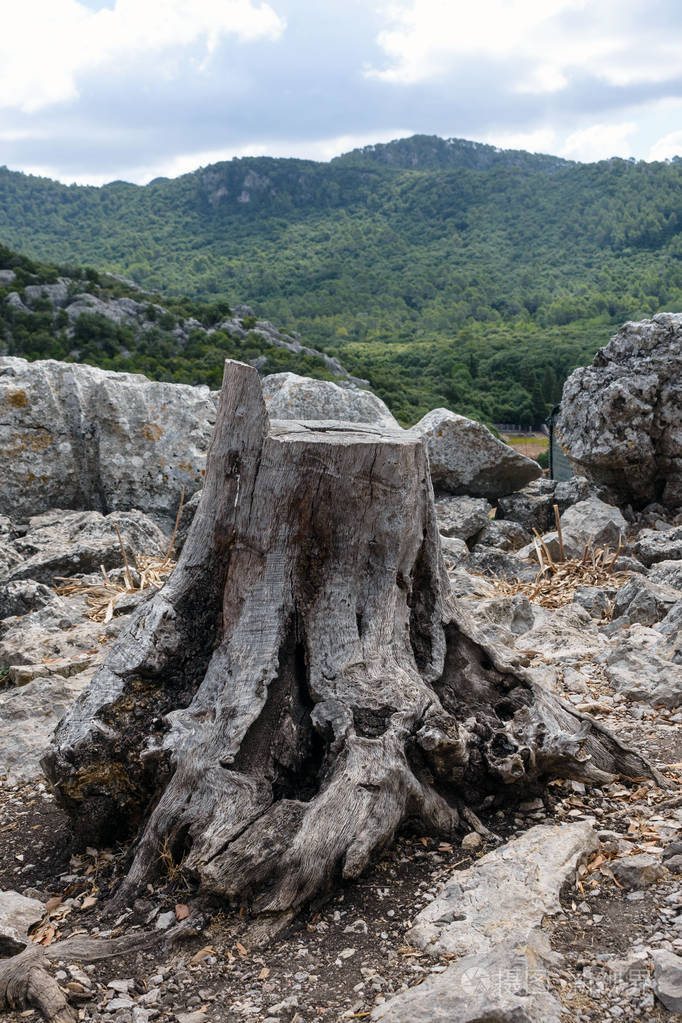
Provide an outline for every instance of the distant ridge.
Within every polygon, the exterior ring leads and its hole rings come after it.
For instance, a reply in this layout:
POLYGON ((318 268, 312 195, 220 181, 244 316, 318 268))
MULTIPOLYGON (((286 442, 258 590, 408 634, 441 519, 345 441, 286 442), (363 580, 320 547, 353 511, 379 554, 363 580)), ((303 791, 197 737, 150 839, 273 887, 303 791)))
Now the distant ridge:
POLYGON ((442 405, 485 421, 538 425, 560 394, 565 375, 590 358, 623 321, 682 308, 682 162, 649 163, 615 159, 586 164, 468 141, 420 135, 356 150, 328 162, 251 156, 217 163, 173 179, 159 178, 143 187, 117 181, 101 187, 70 186, 0 168, 0 241, 35 258, 117 273, 169 298, 250 303, 257 315, 302 335, 309 346, 339 358, 351 374, 367 380, 403 422, 414 421, 431 408, 442 405))

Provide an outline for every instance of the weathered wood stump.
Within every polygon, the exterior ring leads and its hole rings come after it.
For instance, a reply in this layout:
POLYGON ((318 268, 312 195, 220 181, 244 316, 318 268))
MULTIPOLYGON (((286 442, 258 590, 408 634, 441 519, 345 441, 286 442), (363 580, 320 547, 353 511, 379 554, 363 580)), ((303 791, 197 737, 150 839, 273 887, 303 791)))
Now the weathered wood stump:
POLYGON ((137 834, 134 859, 121 895, 122 899, 161 868, 161 850, 169 851, 206 891, 248 904, 254 913, 294 910, 341 877, 354 879, 409 818, 432 832, 451 835, 483 798, 514 786, 521 791, 555 775, 603 781, 609 774, 640 775, 651 773, 642 759, 509 665, 471 629, 447 593, 425 447, 409 433, 354 424, 269 422, 256 370, 228 361, 201 503, 178 565, 165 587, 141 608, 82 697, 60 725, 45 768, 83 839, 101 843, 137 834))

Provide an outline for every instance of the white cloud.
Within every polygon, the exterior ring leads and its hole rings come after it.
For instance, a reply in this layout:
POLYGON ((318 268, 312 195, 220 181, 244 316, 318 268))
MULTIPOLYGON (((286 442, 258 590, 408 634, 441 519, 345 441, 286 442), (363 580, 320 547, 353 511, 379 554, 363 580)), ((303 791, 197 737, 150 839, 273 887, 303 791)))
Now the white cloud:
MULTIPOLYGON (((284 31, 285 23, 268 3, 249 0, 117 0, 114 7, 93 12, 76 0, 21 0, 3 7, 0 37, 0 107, 13 107, 27 113, 55 104, 75 99, 79 95, 78 79, 82 74, 140 60, 153 61, 171 51, 185 51, 199 44, 204 57, 195 70, 203 70, 222 38, 233 34, 242 42, 263 38, 276 39, 284 31)), ((159 61, 159 73, 168 72, 168 64, 159 61)))
POLYGON ((682 155, 682 130, 677 130, 667 134, 655 142, 651 148, 646 158, 648 161, 662 161, 673 157, 682 155))
POLYGON ((380 33, 378 41, 391 61, 390 66, 383 70, 371 69, 370 75, 389 81, 411 84, 444 74, 456 67, 457 61, 465 57, 505 58, 515 56, 523 64, 530 54, 533 58, 532 73, 536 76, 538 88, 553 90, 564 82, 561 66, 545 48, 537 48, 548 22, 560 13, 584 6, 585 0, 508 0, 503 4, 495 0, 410 0, 403 1, 383 11, 390 25, 380 33))
POLYGON ((682 43, 682 28, 656 33, 643 44, 642 34, 655 26, 642 21, 643 9, 635 0, 477 0, 398 0, 389 7, 380 9, 387 25, 377 38, 387 57, 387 67, 369 69, 367 75, 389 82, 409 85, 455 72, 460 62, 477 58, 489 64, 504 61, 513 66, 509 86, 516 92, 551 94, 565 88, 576 73, 588 74, 617 87, 638 83, 660 83, 679 76, 679 54, 682 43))
POLYGON ((585 162, 591 162, 609 158, 615 155, 626 158, 632 155, 631 136, 635 133, 637 126, 635 122, 628 122, 617 124, 595 124, 587 128, 578 130, 569 135, 561 151, 561 155, 567 158, 585 162))
POLYGON ((555 146, 557 139, 556 131, 551 128, 539 128, 534 130, 524 131, 491 131, 479 140, 503 149, 523 150, 534 153, 551 153, 555 146))

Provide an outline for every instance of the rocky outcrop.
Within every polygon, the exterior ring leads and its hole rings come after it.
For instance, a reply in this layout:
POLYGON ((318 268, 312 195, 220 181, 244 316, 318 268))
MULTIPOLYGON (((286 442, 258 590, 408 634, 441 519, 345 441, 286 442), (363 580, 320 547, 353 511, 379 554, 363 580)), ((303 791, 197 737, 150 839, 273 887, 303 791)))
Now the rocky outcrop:
POLYGON ((92 509, 102 512, 140 508, 160 520, 171 521, 177 510, 183 485, 188 498, 201 486, 206 453, 215 420, 215 407, 208 388, 149 381, 144 376, 109 372, 89 366, 48 361, 28 362, 21 358, 0 358, 0 502, 4 513, 23 517, 43 512, 45 508, 92 509))
POLYGON ((575 470, 597 485, 607 488, 620 503, 643 506, 657 499, 669 506, 682 505, 682 314, 661 313, 650 320, 626 324, 595 357, 591 366, 575 370, 564 386, 560 416, 556 425, 557 435, 575 470))
POLYGON ((483 497, 493 500, 517 490, 543 474, 537 462, 519 453, 496 438, 484 425, 441 408, 431 411, 412 428, 413 432, 425 438, 428 451, 431 475, 435 486, 450 494, 483 497))
MULTIPOLYGON (((187 506, 202 484, 206 455, 215 422, 215 398, 207 388, 151 381, 141 375, 109 372, 87 365, 0 357, 0 503, 5 513, 21 518, 40 513, 47 507, 99 511, 142 509, 162 525, 172 524, 184 486, 187 506)), ((493 498, 516 489, 542 472, 537 464, 496 439, 483 425, 438 409, 424 418, 413 430, 426 438, 433 484, 448 493, 493 498)), ((262 387, 271 419, 333 420, 368 423, 384 428, 400 429, 388 408, 375 394, 352 385, 348 378, 345 386, 286 373, 267 376, 262 387)), ((486 525, 482 515, 476 515, 472 536, 486 525)), ((0 571, 4 561, 3 540, 0 532, 0 571)), ((182 533, 192 516, 184 516, 182 533)), ((131 299, 119 299, 119 303, 136 303, 131 299)))
POLYGON ((340 386, 331 382, 301 377, 291 372, 268 375, 263 381, 263 393, 270 418, 290 420, 336 420, 368 423, 396 429, 399 425, 384 402, 370 391, 340 386))
POLYGON ((389 1023, 412 1023, 438 1020, 465 1023, 528 1021, 549 1023, 560 1019, 561 1005, 550 992, 545 973, 549 963, 558 959, 551 951, 543 921, 561 911, 559 893, 563 884, 574 879, 578 865, 600 845, 589 821, 557 827, 541 825, 479 860, 472 867, 455 873, 434 900, 418 914, 407 939, 429 956, 445 955, 459 957, 444 972, 376 1009, 371 1018, 389 1023), (509 983, 510 978, 523 978, 523 983, 509 983))

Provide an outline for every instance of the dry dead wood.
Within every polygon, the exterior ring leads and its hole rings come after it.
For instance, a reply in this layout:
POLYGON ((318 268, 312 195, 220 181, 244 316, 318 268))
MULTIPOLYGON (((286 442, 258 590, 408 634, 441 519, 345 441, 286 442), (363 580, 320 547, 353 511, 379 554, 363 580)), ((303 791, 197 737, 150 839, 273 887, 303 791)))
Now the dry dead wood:
POLYGON ((433 832, 450 836, 460 825, 460 811, 558 775, 600 781, 612 776, 651 774, 644 761, 591 721, 565 705, 504 660, 473 628, 450 597, 441 554, 425 446, 410 433, 357 424, 269 422, 256 370, 230 361, 226 370, 203 496, 177 567, 163 589, 140 609, 87 690, 61 724, 44 766, 82 838, 99 844, 137 834, 134 859, 118 898, 119 906, 160 869, 164 847, 209 892, 249 906, 254 913, 285 913, 302 905, 342 877, 355 878, 408 819, 433 832))
POLYGON ((38 944, 30 944, 20 953, 8 959, 0 960, 0 1011, 36 1009, 51 1023, 76 1023, 79 1017, 75 1009, 69 1005, 65 992, 49 971, 49 964, 56 961, 91 963, 127 954, 178 940, 189 931, 188 924, 175 927, 162 936, 158 931, 134 934, 107 940, 77 936, 46 947, 38 944))

